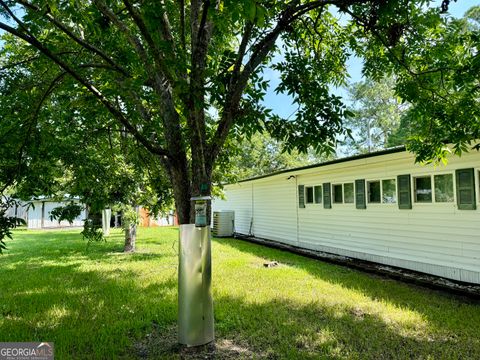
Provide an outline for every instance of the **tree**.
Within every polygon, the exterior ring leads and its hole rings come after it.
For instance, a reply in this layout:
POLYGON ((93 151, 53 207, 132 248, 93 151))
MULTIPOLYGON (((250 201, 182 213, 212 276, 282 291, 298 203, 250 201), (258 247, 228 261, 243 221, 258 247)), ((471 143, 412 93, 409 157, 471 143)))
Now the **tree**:
MULTIPOLYGON (((416 153, 417 161, 444 161, 451 152, 458 155, 473 148, 479 149, 478 140, 480 136, 480 88, 478 80, 480 69, 480 7, 476 6, 469 10, 461 20, 447 17, 431 18, 414 31, 405 26, 397 30, 400 35, 408 31, 411 35, 403 40, 397 41, 394 47, 385 47, 387 40, 378 35, 378 41, 370 43, 362 49, 366 59, 366 74, 375 79, 388 74, 397 75, 396 94, 412 105, 402 120, 401 132, 409 138, 407 148, 416 153), (448 147, 447 142, 454 146, 448 147), (380 51, 385 48, 389 51, 380 51)), ((448 6, 448 2, 444 2, 443 7, 448 6)))
POLYGON ((260 133, 253 135, 249 140, 235 140, 231 146, 227 146, 229 157, 228 170, 224 171, 229 175, 224 176, 223 181, 230 182, 271 173, 276 171, 318 163, 327 159, 326 156, 317 155, 311 150, 307 153, 301 153, 295 149, 290 152, 285 152, 283 144, 273 139, 267 134, 260 133))
POLYGON ((5 239, 7 238, 12 239, 12 230, 18 226, 25 225, 25 221, 17 216, 9 214, 9 210, 13 207, 17 205, 16 200, 3 196, 2 196, 0 200, 0 253, 1 255, 6 248, 5 239))
MULTIPOLYGON (((396 133, 400 125, 401 119, 408 107, 395 93, 395 78, 389 77, 375 81, 367 79, 367 80, 355 83, 348 87, 348 91, 352 102, 352 111, 355 115, 346 121, 346 126, 352 129, 354 134, 353 139, 347 139, 346 143, 348 148, 350 148, 357 153, 363 153, 385 148, 391 146, 393 140, 391 140, 392 135, 396 133)), ((399 138, 395 141, 399 142, 399 138)))
MULTIPOLYGON (((285 144, 287 152, 295 148, 304 153, 312 146, 315 152, 333 153, 338 134, 348 134, 342 122, 351 115, 339 98, 329 93, 329 86, 345 84, 345 61, 352 50, 370 59, 373 55, 368 50, 380 48, 392 51, 411 34, 403 29, 417 29, 429 23, 436 24, 440 18, 438 9, 424 10, 423 1, 392 0, 381 2, 375 0, 253 1, 168 1, 148 2, 95 0, 90 3, 49 1, 0 1, 1 14, 6 20, 0 26, 8 34, 3 36, 4 45, 1 56, 3 81, 17 81, 38 84, 28 92, 18 86, 15 91, 17 98, 36 100, 40 112, 46 106, 52 109, 60 103, 57 94, 63 94, 63 101, 70 102, 75 113, 81 115, 83 123, 75 123, 70 130, 77 131, 86 122, 96 123, 88 115, 92 107, 101 104, 109 118, 108 123, 120 126, 155 157, 167 172, 173 192, 180 224, 192 221, 195 212, 190 202, 191 195, 210 194, 213 174, 228 138, 264 131, 285 144), (264 79, 262 70, 268 66, 276 68, 281 74, 281 82, 276 91, 291 94, 299 109, 292 119, 283 119, 261 104, 269 83, 264 79), (342 27, 329 8, 351 17, 352 21, 342 27), (283 52, 284 60, 273 64, 272 57, 279 49, 283 52), (36 82, 35 74, 43 74, 41 83, 36 82)), ((35 115, 15 127, 26 129, 25 137, 35 125, 35 115)), ((97 124, 99 129, 104 129, 105 124, 97 124)), ((53 125, 58 119, 51 117, 53 125)))
MULTIPOLYGON (((124 213, 125 251, 132 253, 135 249, 136 222, 133 209, 140 205, 155 214, 172 204, 169 183, 163 170, 150 152, 140 145, 122 128, 111 122, 102 109, 94 106, 86 108, 83 112, 71 112, 72 102, 87 101, 81 98, 65 100, 69 94, 60 91, 50 96, 49 102, 45 102, 46 110, 37 112, 33 118, 30 114, 39 106, 35 101, 31 102, 24 98, 25 105, 3 115, 0 125, 0 136, 7 135, 10 128, 10 122, 19 117, 35 123, 29 134, 35 141, 29 141, 22 131, 16 137, 7 137, 12 141, 11 146, 3 149, 3 157, 14 159, 8 178, 16 181, 12 191, 16 198, 29 199, 33 196, 43 195, 63 200, 69 197, 73 199, 77 198, 87 206, 89 217, 86 222, 83 234, 86 239, 101 239, 101 211, 107 207, 120 206, 124 213), (76 131, 71 131, 74 126, 78 127, 76 131), (20 148, 22 155, 17 157, 20 148)), ((9 80, 0 85, 1 93, 8 94, 0 99, 0 107, 8 106, 18 95, 11 90, 23 87, 30 93, 44 80, 41 69, 30 69, 31 73, 36 75, 37 83, 9 80)), ((73 220, 77 215, 72 211, 75 207, 63 206, 52 214, 58 220, 73 220)))

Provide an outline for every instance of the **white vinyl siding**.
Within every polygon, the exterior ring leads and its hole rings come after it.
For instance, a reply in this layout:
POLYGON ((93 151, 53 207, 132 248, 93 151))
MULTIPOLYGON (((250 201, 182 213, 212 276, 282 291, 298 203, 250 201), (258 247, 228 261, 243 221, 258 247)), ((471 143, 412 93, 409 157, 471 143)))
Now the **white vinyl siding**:
MULTIPOLYGON (((456 202, 442 202, 412 203, 412 209, 399 209, 399 203, 369 203, 367 194, 366 210, 344 205, 327 208, 323 206, 309 206, 304 209, 298 209, 297 185, 313 186, 320 184, 340 184, 354 182, 359 179, 365 179, 366 190, 369 181, 396 179, 398 175, 410 174, 412 194, 416 177, 430 176, 434 188, 434 174, 454 174, 457 169, 475 168, 477 190, 480 162, 480 154, 474 153, 465 154, 460 158, 452 157, 447 166, 423 166, 415 163, 413 156, 405 152, 400 152, 301 170, 296 170, 283 174, 226 186, 225 191, 226 201, 222 208, 235 211, 242 200, 237 192, 239 186, 252 188, 254 228, 253 235, 310 249, 323 251, 405 268, 467 282, 480 283, 480 210, 459 210, 456 202)), ((240 221, 244 215, 235 213, 236 222, 240 221)), ((476 200, 478 204, 480 191, 476 191, 476 200)), ((249 234, 238 229, 239 233, 249 234)))
POLYGON ((232 210, 235 212, 234 231, 238 233, 249 234, 251 229, 253 216, 253 185, 249 183, 245 184, 230 185, 227 192, 228 200, 214 199, 212 207, 215 211, 220 210, 232 210))
POLYGON ((71 227, 83 227, 84 220, 86 217, 86 211, 82 209, 81 213, 71 224, 67 221, 61 221, 60 223, 56 220, 50 220, 50 213, 54 208, 67 205, 67 203, 47 201, 33 201, 31 206, 29 206, 27 214, 27 227, 30 229, 66 228, 71 227))
MULTIPOLYGON (((263 183, 254 184, 254 196, 253 200, 254 212, 254 235, 258 237, 279 241, 291 244, 296 244, 297 236, 297 225, 296 186, 295 179, 282 179, 268 181, 263 183)), ((312 208, 319 208, 318 206, 310 205, 298 212, 308 211, 312 208)))

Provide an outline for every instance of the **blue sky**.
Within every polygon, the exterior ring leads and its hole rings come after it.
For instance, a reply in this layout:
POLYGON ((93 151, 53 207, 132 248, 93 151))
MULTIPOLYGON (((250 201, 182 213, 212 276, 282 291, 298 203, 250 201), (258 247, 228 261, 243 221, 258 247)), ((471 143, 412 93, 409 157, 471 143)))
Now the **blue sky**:
MULTIPOLYGON (((275 94, 274 90, 279 83, 278 73, 271 70, 267 70, 266 75, 270 80, 270 87, 264 101, 268 108, 272 108, 274 112, 283 117, 288 117, 295 112, 296 107, 292 103, 291 98, 287 95, 279 94, 275 94)), ((480 0, 458 0, 455 2, 451 1, 449 8, 449 14, 454 17, 458 18, 463 17, 464 13, 471 7, 476 5, 480 5, 480 0)), ((348 60, 347 64, 349 76, 349 82, 357 82, 362 80, 362 59, 353 57, 348 60)), ((339 88, 332 91, 337 95, 342 97, 348 103, 348 96, 344 88, 339 88)), ((434 5, 440 6, 442 0, 436 0, 434 5)), ((277 59, 281 60, 281 55, 277 55, 277 59)))
MULTIPOLYGON (((292 103, 292 99, 288 95, 280 94, 275 94, 274 90, 279 83, 278 73, 270 69, 265 70, 265 75, 270 81, 270 86, 264 101, 267 107, 272 108, 274 112, 283 117, 288 117, 295 112, 296 108, 292 103)), ((450 15, 457 18, 462 17, 469 8, 476 5, 480 5, 480 0, 451 0, 449 7, 449 11, 450 15)), ((362 80, 362 60, 356 57, 352 57, 347 62, 350 83, 357 82, 362 80)), ((347 103, 348 101, 347 92, 342 88, 338 88, 333 90, 334 94, 341 96, 347 103)), ((442 0, 434 0, 434 6, 440 7, 442 0)), ((277 61, 281 60, 282 56, 280 54, 275 57, 277 61)), ((0 30, 0 34, 2 34, 3 30, 0 30)), ((0 41, 0 47, 3 45, 0 41)))

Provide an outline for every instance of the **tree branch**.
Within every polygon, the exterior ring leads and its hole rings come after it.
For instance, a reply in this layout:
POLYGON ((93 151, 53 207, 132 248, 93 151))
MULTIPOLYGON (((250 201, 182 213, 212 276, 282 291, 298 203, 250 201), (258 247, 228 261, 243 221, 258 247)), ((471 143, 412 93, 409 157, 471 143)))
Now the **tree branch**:
MULTIPOLYGON (((166 78, 170 84, 173 84, 174 80, 169 68, 165 65, 164 58, 160 50, 151 35, 145 23, 139 13, 133 7, 129 0, 123 0, 128 12, 136 25, 140 31, 140 33, 153 54, 153 58, 158 69, 162 74, 162 76, 166 78)), ((173 44, 173 37, 169 34, 164 34, 166 37, 170 36, 173 44)), ((163 16, 161 23, 164 21, 163 16)), ((166 23, 162 25, 167 26, 166 23)))
POLYGON ((135 126, 130 123, 122 112, 118 109, 93 85, 79 74, 65 62, 54 54, 37 39, 35 37, 25 34, 10 26, 4 23, 0 22, 0 28, 9 33, 25 41, 37 49, 59 66, 87 89, 93 96, 97 98, 116 119, 141 143, 150 151, 155 154, 163 156, 171 156, 166 150, 157 147, 150 143, 138 130, 135 126))
POLYGON ((185 23, 185 0, 179 0, 180 12, 180 31, 181 43, 182 49, 185 54, 186 51, 186 42, 185 23))
MULTIPOLYGON (((222 114, 218 126, 209 146, 210 163, 212 163, 218 155, 227 137, 230 130, 234 123, 236 113, 244 90, 248 83, 250 77, 264 60, 275 45, 275 43, 281 33, 287 29, 293 22, 301 16, 310 11, 330 4, 345 4, 345 1, 339 0, 318 0, 303 4, 296 0, 291 3, 279 16, 276 26, 252 47, 252 54, 242 70, 234 81, 226 97, 229 100, 224 104, 222 114)), ((365 1, 361 0, 358 3, 365 1)))
MULTIPOLYGON (((129 77, 129 73, 122 67, 115 62, 105 53, 101 50, 93 45, 83 40, 74 34, 70 29, 48 12, 44 12, 42 16, 46 18, 59 29, 70 38, 75 42, 84 48, 94 53, 99 56, 111 66, 126 77, 129 77)), ((41 8, 24 0, 17 0, 17 2, 25 7, 34 11, 41 14, 42 12, 41 8)))
POLYGON ((150 69, 150 73, 152 70, 150 63, 147 53, 140 40, 131 33, 126 24, 122 22, 114 12, 110 9, 107 6, 102 0, 93 0, 93 2, 99 11, 113 23, 125 36, 127 40, 135 50, 139 56, 142 62, 146 69, 150 69))
POLYGON ((248 44, 249 41, 251 36, 254 24, 250 21, 247 21, 242 38, 239 49, 232 76, 232 79, 236 79, 239 75, 248 44))

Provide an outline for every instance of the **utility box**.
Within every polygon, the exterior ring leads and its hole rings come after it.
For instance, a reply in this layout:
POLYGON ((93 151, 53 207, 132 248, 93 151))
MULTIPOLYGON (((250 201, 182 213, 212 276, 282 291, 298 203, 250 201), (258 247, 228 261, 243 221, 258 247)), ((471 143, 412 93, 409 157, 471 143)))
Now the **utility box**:
POLYGON ((234 230, 234 221, 235 215, 234 211, 228 210, 221 211, 215 211, 213 214, 213 223, 212 232, 213 236, 218 237, 229 237, 233 236, 234 230))
POLYGON ((180 344, 191 346, 197 346, 209 343, 214 340, 214 326, 213 303, 211 288, 211 251, 210 228, 207 226, 199 227, 194 224, 182 224, 180 228, 179 255, 178 290, 178 339, 180 344))

